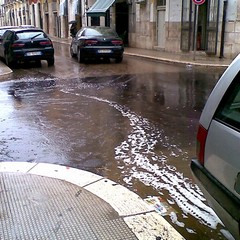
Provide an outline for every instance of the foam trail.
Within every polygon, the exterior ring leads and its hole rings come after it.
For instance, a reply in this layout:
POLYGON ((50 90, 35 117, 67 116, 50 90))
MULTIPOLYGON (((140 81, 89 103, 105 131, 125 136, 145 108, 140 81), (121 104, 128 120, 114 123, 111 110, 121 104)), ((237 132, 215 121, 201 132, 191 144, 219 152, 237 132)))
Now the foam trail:
MULTIPOLYGON (((132 129, 125 141, 115 148, 115 159, 118 161, 119 169, 123 169, 125 177, 124 180, 127 184, 132 185, 133 180, 137 179, 146 185, 158 190, 160 195, 166 194, 166 190, 169 194, 168 199, 168 204, 177 204, 185 216, 191 215, 201 223, 211 228, 215 229, 219 223, 222 224, 220 220, 211 208, 204 203, 205 199, 202 193, 196 184, 193 184, 191 180, 187 178, 184 178, 183 174, 177 171, 175 167, 167 164, 168 157, 178 157, 187 158, 186 153, 185 153, 175 145, 171 145, 169 142, 169 138, 165 135, 163 130, 159 130, 146 119, 139 116, 127 108, 109 100, 93 96, 81 95, 82 96, 106 103, 113 107, 121 113, 123 117, 127 117, 129 119, 132 129), (154 149, 157 143, 161 143, 161 145, 164 149, 164 153, 162 152, 155 154, 154 149)), ((172 214, 171 218, 174 223, 185 228, 185 224, 178 221, 176 215, 172 214)), ((187 231, 192 231, 189 227, 187 231)))

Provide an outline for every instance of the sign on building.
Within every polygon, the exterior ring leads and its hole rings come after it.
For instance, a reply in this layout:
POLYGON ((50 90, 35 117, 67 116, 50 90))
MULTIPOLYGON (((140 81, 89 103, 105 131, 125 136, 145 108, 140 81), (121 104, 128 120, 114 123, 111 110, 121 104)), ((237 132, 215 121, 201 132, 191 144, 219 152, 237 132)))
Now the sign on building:
POLYGON ((205 0, 193 0, 193 3, 197 5, 201 5, 201 4, 205 3, 205 0))

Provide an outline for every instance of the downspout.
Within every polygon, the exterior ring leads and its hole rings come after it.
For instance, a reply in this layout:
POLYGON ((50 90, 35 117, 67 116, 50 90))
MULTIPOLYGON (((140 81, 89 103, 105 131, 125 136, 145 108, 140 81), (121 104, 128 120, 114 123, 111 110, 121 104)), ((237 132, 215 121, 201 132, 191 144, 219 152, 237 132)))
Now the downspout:
POLYGON ((224 3, 223 8, 222 26, 221 37, 220 51, 220 55, 219 58, 223 58, 224 56, 224 47, 225 31, 226 19, 227 5, 228 1, 226 0, 224 0, 223 3, 224 3))

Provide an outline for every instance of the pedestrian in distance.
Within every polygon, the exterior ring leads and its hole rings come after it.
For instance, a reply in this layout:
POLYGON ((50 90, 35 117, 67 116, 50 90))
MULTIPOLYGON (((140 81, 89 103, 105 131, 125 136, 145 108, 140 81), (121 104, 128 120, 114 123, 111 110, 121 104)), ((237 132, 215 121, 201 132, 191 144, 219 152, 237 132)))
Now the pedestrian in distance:
POLYGON ((71 37, 75 37, 77 32, 77 23, 76 22, 72 23, 72 24, 70 28, 70 33, 71 37))

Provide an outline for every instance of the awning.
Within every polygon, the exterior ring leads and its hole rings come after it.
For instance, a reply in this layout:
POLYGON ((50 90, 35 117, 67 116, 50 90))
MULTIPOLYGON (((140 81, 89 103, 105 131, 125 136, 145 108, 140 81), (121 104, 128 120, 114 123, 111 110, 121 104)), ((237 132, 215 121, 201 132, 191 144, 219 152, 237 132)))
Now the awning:
POLYGON ((116 0, 97 0, 90 8, 87 12, 87 15, 91 17, 104 16, 105 16, 106 12, 111 6, 115 1, 116 0))

